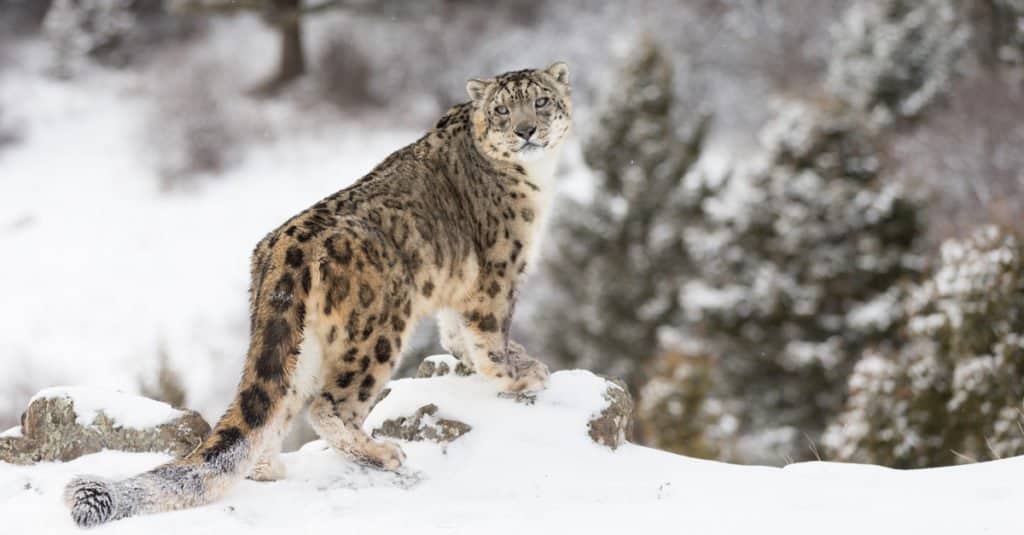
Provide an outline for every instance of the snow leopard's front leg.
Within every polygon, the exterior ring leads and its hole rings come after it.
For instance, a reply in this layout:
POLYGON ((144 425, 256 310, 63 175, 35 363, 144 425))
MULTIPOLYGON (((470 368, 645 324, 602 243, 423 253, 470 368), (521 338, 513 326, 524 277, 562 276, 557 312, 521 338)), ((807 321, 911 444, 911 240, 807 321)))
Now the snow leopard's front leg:
POLYGON ((443 309, 437 312, 436 320, 437 319, 440 343, 443 348, 458 359, 469 368, 473 368, 473 363, 470 356, 466 339, 464 332, 465 328, 461 313, 452 309, 443 309))
POLYGON ((515 300, 515 289, 507 286, 505 291, 499 291, 503 283, 492 280, 484 286, 483 293, 472 299, 461 312, 460 330, 463 349, 477 372, 498 382, 506 392, 538 391, 544 388, 550 373, 546 365, 528 355, 522 346, 509 338, 509 332, 515 300))

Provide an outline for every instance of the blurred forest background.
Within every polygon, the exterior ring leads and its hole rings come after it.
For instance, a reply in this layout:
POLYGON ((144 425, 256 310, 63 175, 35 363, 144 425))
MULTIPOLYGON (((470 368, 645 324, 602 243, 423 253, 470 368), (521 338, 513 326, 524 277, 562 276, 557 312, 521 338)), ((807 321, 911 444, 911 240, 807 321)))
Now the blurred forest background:
MULTIPOLYGON (((530 351, 556 368, 581 367, 625 379, 638 400, 636 442, 688 455, 744 463, 781 464, 815 458, 913 468, 979 461, 1024 454, 1024 94, 1024 0, 505 0, 0 0, 0 279, 5 281, 0 317, 0 428, 14 424, 33 391, 56 382, 108 384, 195 408, 214 419, 229 400, 246 343, 247 254, 262 234, 299 209, 354 181, 392 150, 415 139, 450 105, 464 100, 465 79, 564 59, 571 64, 576 110, 574 139, 559 174, 561 194, 541 264, 528 282, 513 330, 530 351)), ((440 347, 428 325, 405 355, 404 374, 440 347)))

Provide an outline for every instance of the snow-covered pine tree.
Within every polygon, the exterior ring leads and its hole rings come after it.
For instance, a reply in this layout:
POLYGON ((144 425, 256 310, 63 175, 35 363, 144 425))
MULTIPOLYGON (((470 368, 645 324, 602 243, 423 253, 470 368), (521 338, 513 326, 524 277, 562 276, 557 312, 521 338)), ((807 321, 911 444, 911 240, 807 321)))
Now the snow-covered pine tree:
POLYGON ((863 349, 890 337, 896 326, 891 312, 898 309, 900 294, 898 284, 915 270, 913 252, 920 225, 917 206, 893 179, 881 173, 879 158, 856 118, 804 103, 791 103, 765 128, 762 138, 765 154, 760 164, 734 177, 748 194, 728 204, 731 210, 718 216, 724 221, 698 250, 703 280, 690 283, 682 296, 688 315, 717 349, 725 386, 745 407, 740 431, 749 438, 746 451, 761 463, 810 456, 807 439, 815 440, 830 415, 841 408, 846 377, 863 349), (758 436, 771 438, 772 445, 757 446, 758 436))
POLYGON ((829 64, 827 86, 831 93, 870 116, 875 124, 884 125, 897 120, 913 118, 948 89, 959 59, 966 47, 969 31, 964 17, 957 16, 957 0, 857 0, 834 28, 833 51, 829 64))
POLYGON ((965 240, 949 240, 942 246, 939 269, 911 293, 907 307, 910 343, 901 350, 887 355, 869 354, 858 363, 848 385, 849 395, 845 410, 824 436, 831 457, 841 460, 872 463, 905 468, 948 465, 969 460, 984 460, 1024 454, 1024 276, 1024 250, 1014 237, 993 227, 984 227, 965 240))
POLYGON ((680 126, 674 94, 672 65, 656 45, 646 40, 625 67, 583 152, 587 164, 593 170, 594 190, 588 201, 566 199, 553 222, 549 242, 559 254, 549 255, 543 267, 544 279, 550 287, 539 292, 533 328, 546 356, 566 365, 580 366, 623 378, 635 392, 643 382, 643 366, 658 353, 658 329, 678 321, 678 294, 683 276, 691 267, 683 236, 690 223, 698 219, 707 189, 686 177, 699 156, 710 119, 703 116, 687 134, 680 126))

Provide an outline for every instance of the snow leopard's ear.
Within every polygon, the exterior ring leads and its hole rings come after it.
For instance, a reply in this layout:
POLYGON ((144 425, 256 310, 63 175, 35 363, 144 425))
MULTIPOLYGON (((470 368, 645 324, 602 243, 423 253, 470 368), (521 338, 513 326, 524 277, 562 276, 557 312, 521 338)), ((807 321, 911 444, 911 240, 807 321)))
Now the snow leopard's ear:
POLYGON ((559 61, 552 64, 545 69, 545 73, 553 78, 558 83, 564 87, 564 89, 568 89, 569 85, 569 68, 567 63, 559 61))
POLYGON ((489 90, 495 81, 492 79, 487 79, 483 80, 479 79, 471 79, 467 81, 466 89, 467 93, 474 103, 485 99, 489 90))

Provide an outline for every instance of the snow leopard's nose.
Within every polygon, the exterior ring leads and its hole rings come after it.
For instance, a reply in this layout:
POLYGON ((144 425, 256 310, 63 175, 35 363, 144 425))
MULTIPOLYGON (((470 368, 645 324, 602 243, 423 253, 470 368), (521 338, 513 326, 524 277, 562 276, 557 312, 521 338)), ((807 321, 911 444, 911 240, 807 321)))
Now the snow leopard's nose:
POLYGON ((513 129, 516 135, 524 140, 529 141, 530 139, 536 131, 536 126, 530 124, 524 123, 520 123, 513 129))

